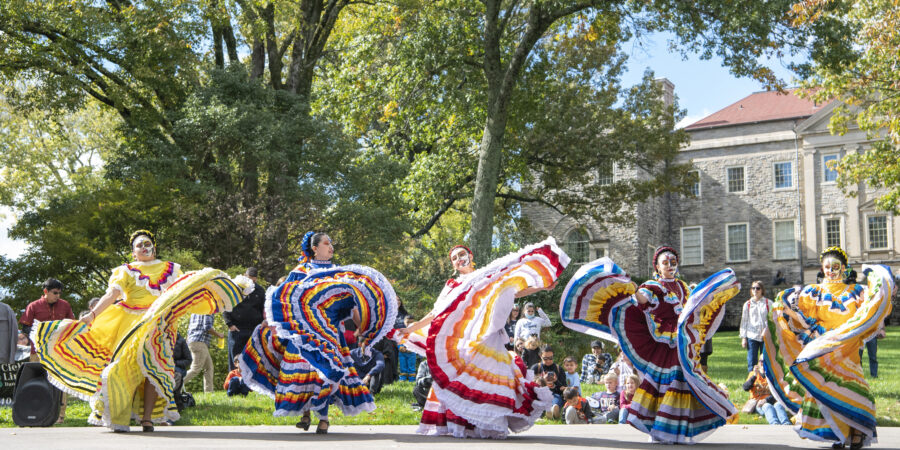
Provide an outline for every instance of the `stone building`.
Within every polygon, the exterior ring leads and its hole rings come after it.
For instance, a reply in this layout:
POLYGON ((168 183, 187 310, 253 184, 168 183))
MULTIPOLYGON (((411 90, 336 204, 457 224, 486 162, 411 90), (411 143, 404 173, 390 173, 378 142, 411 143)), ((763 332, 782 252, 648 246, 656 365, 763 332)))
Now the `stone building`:
MULTIPOLYGON (((692 140, 679 153, 675 162, 692 162, 700 179, 692 188, 695 197, 668 195, 639 205, 634 226, 605 226, 589 221, 578 221, 532 204, 522 210, 533 225, 560 240, 576 264, 608 255, 633 276, 649 276, 654 247, 664 243, 680 249, 682 275, 690 282, 699 281, 726 266, 735 270, 744 289, 729 305, 726 324, 733 326, 739 324, 741 302, 748 297, 751 280, 763 280, 769 297, 791 284, 816 282, 819 252, 826 247, 839 244, 847 251, 852 266, 859 268, 861 262, 877 262, 900 267, 900 219, 875 209, 874 200, 880 192, 859 184, 856 197, 845 196, 836 184, 836 173, 827 163, 852 152, 864 151, 869 144, 863 131, 852 130, 842 136, 833 136, 827 128, 835 104, 818 105, 789 93, 781 94, 774 92, 756 92, 685 128, 692 140), (771 288, 779 272, 784 281, 777 288, 771 288)), ((641 176, 634 168, 616 167, 612 176, 599 182, 612 182, 623 177, 641 176)), ((671 82, 660 80, 671 91, 671 82)))

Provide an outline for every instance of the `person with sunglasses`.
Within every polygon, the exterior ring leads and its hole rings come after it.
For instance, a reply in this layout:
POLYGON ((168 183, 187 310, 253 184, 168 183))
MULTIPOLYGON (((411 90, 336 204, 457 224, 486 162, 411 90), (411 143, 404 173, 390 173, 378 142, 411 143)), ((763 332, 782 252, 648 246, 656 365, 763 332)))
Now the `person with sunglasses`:
POLYGON ((763 336, 767 326, 767 316, 772 301, 765 297, 765 290, 762 281, 757 280, 752 282, 750 299, 745 302, 742 308, 742 315, 739 334, 741 338, 741 344, 742 348, 747 349, 747 361, 748 373, 752 372, 758 361, 759 355, 762 350, 763 340, 763 336))
POLYGON ((563 395, 563 391, 567 386, 565 371, 560 366, 554 362, 554 353, 553 348, 546 344, 541 347, 541 361, 535 364, 530 368, 536 377, 543 377, 548 380, 548 385, 553 395, 553 406, 548 412, 548 417, 552 419, 558 419, 561 415, 561 410, 565 402, 563 395), (548 379, 548 374, 552 374, 552 378, 548 379), (552 379, 553 386, 550 386, 550 379, 552 379))

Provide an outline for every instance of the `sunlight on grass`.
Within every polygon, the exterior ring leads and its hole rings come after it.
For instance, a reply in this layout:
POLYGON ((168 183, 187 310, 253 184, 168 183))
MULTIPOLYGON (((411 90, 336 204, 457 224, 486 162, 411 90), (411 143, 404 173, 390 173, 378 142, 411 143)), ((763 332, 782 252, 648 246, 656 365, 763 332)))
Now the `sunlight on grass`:
MULTIPOLYGON (((194 394, 198 406, 185 410, 178 425, 294 425, 300 417, 272 417, 273 399, 252 392, 248 397, 228 397, 223 390, 207 394, 200 392, 194 394)), ((887 328, 887 338, 878 341, 879 379, 868 379, 876 399, 879 426, 900 426, 900 326, 887 328)), ((414 425, 418 423, 421 413, 412 409, 413 398, 412 394, 413 382, 398 382, 387 386, 376 397, 377 409, 371 413, 364 413, 351 417, 343 416, 336 407, 330 409, 332 423, 338 425, 414 425)), ((714 351, 709 360, 710 373, 714 381, 725 383, 731 393, 731 400, 738 405, 744 404, 749 395, 740 388, 746 376, 746 352, 740 346, 740 341, 737 332, 719 332, 714 339, 714 351)), ((86 403, 70 397, 65 426, 87 426, 86 419, 91 410, 86 403)), ((10 408, 0 408, 0 427, 13 427, 10 408)), ((739 423, 746 424, 761 424, 765 422, 762 416, 742 414, 739 423)), ((603 386, 583 386, 585 396, 600 391, 603 386)), ((864 354, 863 363, 864 372, 868 375, 868 359, 864 354)), ((561 422, 542 419, 537 424, 561 422)))

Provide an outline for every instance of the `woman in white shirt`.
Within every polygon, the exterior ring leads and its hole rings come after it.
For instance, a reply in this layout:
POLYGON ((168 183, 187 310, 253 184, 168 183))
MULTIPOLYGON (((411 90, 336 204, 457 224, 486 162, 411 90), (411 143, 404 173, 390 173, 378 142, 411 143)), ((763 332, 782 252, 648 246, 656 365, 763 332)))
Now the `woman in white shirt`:
POLYGON ((748 373, 752 371, 757 364, 759 355, 762 349, 764 333, 767 327, 767 318, 769 309, 771 305, 771 301, 765 297, 765 289, 761 281, 757 280, 752 282, 751 289, 751 298, 744 303, 742 310, 742 315, 740 329, 741 345, 748 351, 747 355, 748 373))

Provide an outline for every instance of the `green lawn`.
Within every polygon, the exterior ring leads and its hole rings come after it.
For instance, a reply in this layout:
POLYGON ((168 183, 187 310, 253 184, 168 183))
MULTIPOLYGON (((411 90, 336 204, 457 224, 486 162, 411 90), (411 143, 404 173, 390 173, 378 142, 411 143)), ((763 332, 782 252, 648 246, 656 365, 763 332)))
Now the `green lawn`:
MULTIPOLYGON (((267 397, 253 393, 246 397, 227 397, 222 390, 210 394, 196 393, 197 406, 185 410, 178 425, 288 425, 296 423, 299 418, 291 417, 274 418, 272 400, 267 397)), ((900 426, 900 327, 889 327, 887 338, 879 342, 879 379, 869 380, 876 398, 879 426, 900 426)), ((388 386, 375 398, 379 409, 372 413, 366 413, 353 417, 344 417, 333 407, 331 417, 333 424, 417 424, 421 414, 411 408, 413 382, 399 382, 388 386)), ((740 388, 746 376, 746 353, 741 347, 737 332, 721 332, 716 335, 714 342, 714 352, 709 361, 710 372, 715 382, 724 382, 728 387, 736 404, 741 405, 749 396, 740 388)), ((70 398, 65 426, 87 426, 86 419, 90 410, 87 403, 70 398)), ((10 408, 1 408, 0 413, 0 427, 13 427, 10 408)), ((765 423, 761 416, 741 414, 739 423, 765 423)), ((585 386, 585 394, 590 394, 599 390, 601 386, 585 386)), ((868 375, 868 361, 864 354, 863 368, 868 375)), ((551 423, 543 419, 537 423, 551 423)))

